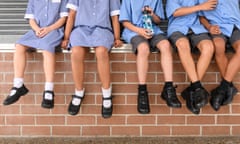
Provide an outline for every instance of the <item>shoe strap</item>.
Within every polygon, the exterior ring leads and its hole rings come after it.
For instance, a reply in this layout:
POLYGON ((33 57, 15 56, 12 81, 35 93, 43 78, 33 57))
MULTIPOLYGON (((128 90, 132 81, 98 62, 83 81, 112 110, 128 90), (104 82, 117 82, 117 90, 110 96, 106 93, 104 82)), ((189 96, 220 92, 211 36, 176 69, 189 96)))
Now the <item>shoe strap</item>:
POLYGON ((80 97, 82 96, 72 95, 72 98, 82 99, 81 100, 85 97, 84 96, 80 97))
POLYGON ((18 90, 20 88, 14 87, 12 87, 11 90, 18 90))
POLYGON ((53 94, 51 95, 54 96, 54 92, 49 90, 45 90, 44 93, 45 96, 45 93, 53 94))
POLYGON ((112 100, 112 96, 106 98, 102 97, 102 100, 112 100))

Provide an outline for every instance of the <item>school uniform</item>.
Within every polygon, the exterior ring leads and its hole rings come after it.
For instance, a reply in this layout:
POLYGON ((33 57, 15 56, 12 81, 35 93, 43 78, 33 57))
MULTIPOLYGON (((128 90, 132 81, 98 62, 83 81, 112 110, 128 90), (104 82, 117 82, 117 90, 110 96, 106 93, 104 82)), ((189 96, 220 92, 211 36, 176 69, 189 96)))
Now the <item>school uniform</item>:
MULTIPOLYGON (((235 26, 238 29, 240 29, 240 18, 239 1, 237 0, 218 0, 218 2, 217 6, 214 10, 208 11, 203 11, 199 14, 206 17, 212 25, 217 25, 220 27, 221 31, 225 36, 230 37, 232 34, 235 26)), ((199 3, 203 3, 204 2, 208 0, 199 0, 199 3)))
POLYGON ((111 16, 119 15, 120 13, 120 1, 118 0, 69 0, 69 1, 66 7, 73 10, 76 11, 76 16, 73 30, 72 31, 70 37, 70 47, 78 46, 87 47, 94 47, 103 46, 109 50, 112 48, 114 41, 114 37, 112 28, 111 23, 111 16))
MULTIPOLYGON (((67 0, 29 0, 28 5, 26 10, 25 19, 34 19, 39 26, 40 27, 46 27, 55 23, 59 18, 68 16, 68 9, 66 8, 67 0)), ((55 51, 55 47, 59 45, 60 45, 61 41, 63 37, 63 28, 58 28, 60 29, 54 30, 52 31, 42 38, 37 37, 34 31, 32 30, 31 30, 21 37, 16 43, 19 44, 30 47, 45 50, 54 53, 55 51)))
MULTIPOLYGON (((123 0, 122 3, 120 11, 120 15, 119 20, 120 22, 124 21, 128 21, 132 23, 134 25, 138 27, 142 27, 143 29, 143 24, 142 19, 143 15, 142 13, 142 9, 144 6, 148 6, 153 9, 154 13, 160 17, 162 19, 164 19, 165 18, 163 8, 162 0, 123 0)), ((138 34, 126 28, 123 31, 122 36, 124 40, 128 43, 130 43, 132 38, 138 35, 138 34)), ((159 27, 159 26, 154 23, 153 22, 153 27, 154 35, 162 34, 164 33, 159 27)))
POLYGON ((198 16, 198 12, 178 17, 174 17, 173 14, 176 10, 182 7, 190 7, 198 4, 198 0, 168 0, 166 6, 166 13, 169 20, 168 29, 168 36, 170 36, 175 32, 180 32, 185 35, 187 35, 190 29, 191 30, 192 30, 194 34, 206 33, 208 32, 204 27, 204 26, 200 24, 199 18, 198 16))

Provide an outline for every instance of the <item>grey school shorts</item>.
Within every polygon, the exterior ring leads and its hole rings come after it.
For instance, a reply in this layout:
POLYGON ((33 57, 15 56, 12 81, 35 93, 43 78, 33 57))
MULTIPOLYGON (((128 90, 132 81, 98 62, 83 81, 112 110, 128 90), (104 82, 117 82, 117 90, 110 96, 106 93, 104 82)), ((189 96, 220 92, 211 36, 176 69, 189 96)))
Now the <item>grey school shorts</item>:
POLYGON ((144 42, 148 44, 149 46, 150 51, 156 51, 157 49, 156 50, 156 46, 160 41, 164 40, 168 40, 166 36, 163 34, 157 34, 159 35, 155 35, 150 39, 146 39, 142 36, 138 35, 133 37, 131 40, 132 47, 132 51, 136 54, 137 54, 137 49, 139 45, 140 44, 144 42))
POLYGON ((176 32, 174 32, 169 38, 172 44, 176 47, 176 41, 181 38, 185 37, 185 38, 189 39, 191 47, 194 49, 195 49, 197 45, 198 45, 200 41, 205 40, 211 40, 211 38, 208 33, 195 34, 192 32, 191 32, 186 35, 185 35, 182 33, 178 31, 176 32))
POLYGON ((219 37, 225 40, 225 42, 229 41, 229 42, 232 46, 236 41, 240 40, 240 30, 235 26, 232 33, 231 37, 228 37, 222 34, 216 35, 212 35, 212 39, 213 38, 219 37))

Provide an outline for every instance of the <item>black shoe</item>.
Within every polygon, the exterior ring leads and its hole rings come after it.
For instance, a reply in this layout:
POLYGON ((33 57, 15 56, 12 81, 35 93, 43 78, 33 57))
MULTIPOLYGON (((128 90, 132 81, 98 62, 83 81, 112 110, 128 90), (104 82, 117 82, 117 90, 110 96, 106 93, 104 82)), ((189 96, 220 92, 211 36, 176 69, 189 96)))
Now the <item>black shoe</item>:
POLYGON ((138 96, 138 104, 137 108, 139 113, 144 114, 150 113, 150 108, 149 103, 148 92, 146 91, 139 91, 138 96))
POLYGON ((181 97, 182 96, 185 101, 186 99, 186 105, 189 110, 194 114, 199 114, 200 112, 200 108, 196 107, 196 104, 195 99, 196 101, 195 95, 193 95, 194 92, 190 90, 190 87, 188 87, 181 93, 181 97))
POLYGON ((10 90, 16 90, 15 94, 11 96, 9 94, 7 97, 4 101, 3 104, 5 105, 9 105, 14 103, 19 100, 20 97, 23 96, 28 93, 29 90, 26 88, 24 84, 23 83, 22 87, 18 88, 14 87, 10 90))
POLYGON ((222 105, 226 105, 231 103, 233 99, 233 97, 237 94, 238 90, 233 84, 232 86, 228 87, 226 95, 223 101, 222 105))
POLYGON ((112 96, 108 98, 102 98, 102 117, 105 118, 110 118, 112 115, 113 107, 112 100, 112 96), (103 101, 106 100, 111 100, 111 106, 108 108, 107 108, 103 106, 103 101))
POLYGON ((212 107, 215 111, 217 111, 221 108, 220 107, 223 103, 224 99, 226 95, 226 91, 222 89, 218 86, 218 87, 212 90, 211 92, 211 96, 210 103, 212 107))
POLYGON ((43 94, 43 99, 41 105, 43 108, 49 108, 47 109, 52 108, 54 107, 54 92, 52 91, 44 91, 43 94), (52 95, 52 100, 45 99, 45 94, 48 93, 52 95))
POLYGON ((164 88, 162 93, 161 94, 162 99, 166 101, 167 105, 170 107, 179 108, 181 107, 181 103, 178 99, 176 93, 175 87, 171 86, 173 87, 164 88))
POLYGON ((196 107, 200 109, 201 108, 207 104, 208 102, 209 93, 202 87, 201 88, 197 88, 197 89, 193 91, 193 95, 196 95, 194 96, 195 98, 195 103, 196 107))
POLYGON ((74 95, 72 95, 72 99, 70 103, 68 108, 68 112, 70 115, 74 115, 78 114, 82 101, 84 97, 85 96, 82 97, 74 95), (80 99, 81 101, 79 105, 73 105, 72 101, 73 101, 74 98, 80 99))

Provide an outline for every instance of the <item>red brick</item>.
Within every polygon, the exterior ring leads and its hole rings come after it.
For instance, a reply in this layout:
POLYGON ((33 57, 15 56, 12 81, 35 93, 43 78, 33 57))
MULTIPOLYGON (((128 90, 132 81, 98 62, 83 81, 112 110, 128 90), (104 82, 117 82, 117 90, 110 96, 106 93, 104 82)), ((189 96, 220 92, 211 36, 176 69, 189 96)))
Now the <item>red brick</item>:
POLYGON ((95 116, 83 116, 79 115, 81 116, 68 116, 66 121, 68 122, 65 124, 70 125, 94 125, 96 123, 96 119, 95 116))
POLYGON ((55 136, 80 136, 81 128, 80 126, 53 126, 52 129, 52 135, 55 136))
POLYGON ((5 136, 20 136, 20 130, 21 132, 20 126, 0 126, 0 135, 5 136))
POLYGON ((156 122, 156 118, 155 116, 147 115, 145 116, 128 116, 127 119, 127 124, 130 125, 140 125, 155 124, 156 122))
POLYGON ((200 127, 198 126, 173 126, 172 129, 172 135, 176 135, 181 136, 179 135, 194 136, 199 136, 200 134, 200 127))
POLYGON ((32 116, 24 116, 18 115, 20 116, 6 116, 6 125, 34 125, 35 123, 35 118, 32 116))
POLYGON ((138 126, 112 126, 112 136, 131 136, 129 135, 134 136, 140 136, 140 127, 138 126))
POLYGON ((51 128, 48 126, 23 126, 22 129, 22 135, 25 136, 47 136, 51 135, 51 128))
POLYGON ((36 124, 39 125, 64 125, 65 123, 65 117, 63 116, 36 116, 36 124))
POLYGON ((83 126, 82 129, 82 135, 85 136, 109 136, 110 134, 110 127, 108 126, 83 126))
POLYGON ((168 126, 143 126, 142 129, 142 135, 145 136, 169 136, 170 134, 171 128, 168 126))
POLYGON ((186 117, 187 123, 188 124, 215 124, 215 117, 213 116, 203 116, 199 115, 201 116, 190 116, 186 117))
POLYGON ((218 116, 217 120, 217 124, 227 124, 231 125, 235 124, 239 124, 239 122, 240 116, 236 116, 232 115, 233 116, 229 115, 221 116, 223 115, 219 116, 218 116))
POLYGON ((157 119, 157 124, 160 125, 174 125, 185 124, 185 116, 176 116, 172 115, 174 116, 158 116, 157 119))
POLYGON ((230 135, 230 126, 222 126, 218 125, 220 126, 203 126, 202 129, 202 134, 206 136, 212 136, 210 135, 214 136, 221 135, 221 136, 226 135, 230 135))
POLYGON ((121 116, 114 116, 114 113, 113 116, 110 118, 106 119, 101 116, 98 116, 97 119, 97 125, 125 125, 126 124, 126 120, 125 115, 121 116))
POLYGON ((240 126, 233 126, 232 129, 232 135, 239 136, 240 134, 240 126))

